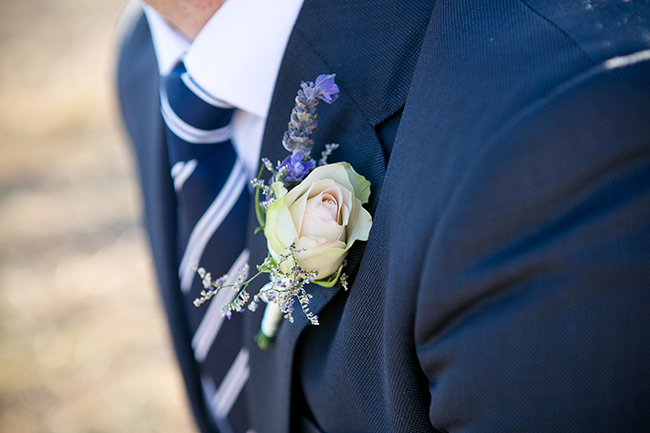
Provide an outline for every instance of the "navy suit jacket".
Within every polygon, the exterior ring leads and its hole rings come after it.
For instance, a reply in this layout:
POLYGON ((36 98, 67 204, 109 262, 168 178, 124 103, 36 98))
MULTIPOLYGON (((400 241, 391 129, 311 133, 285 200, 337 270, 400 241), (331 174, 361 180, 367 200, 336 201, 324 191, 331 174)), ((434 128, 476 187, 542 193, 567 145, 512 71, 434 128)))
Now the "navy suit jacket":
MULTIPOLYGON (((650 21, 649 1, 517 0, 479 1, 358 1, 306 0, 289 42, 272 101, 261 154, 275 161, 286 156, 280 143, 299 83, 325 73, 336 73, 341 92, 335 104, 320 107, 316 144, 341 143, 332 160, 349 162, 373 184, 369 210, 375 219, 368 243, 355 246, 349 255, 350 290, 314 288, 312 308, 322 324, 311 327, 299 313, 294 324, 283 323, 273 347, 263 352, 252 342, 263 314, 246 312, 245 343, 250 349, 251 372, 247 395, 256 432, 451 432, 646 431, 650 422, 650 21)), ((174 254, 175 206, 159 111, 157 71, 147 21, 139 19, 125 37, 117 73, 123 117, 135 149, 143 193, 146 224, 173 340, 200 431, 215 432, 206 415, 183 314, 174 254)), ((259 263, 267 253, 263 234, 252 235, 257 222, 250 216, 251 263, 259 263)))

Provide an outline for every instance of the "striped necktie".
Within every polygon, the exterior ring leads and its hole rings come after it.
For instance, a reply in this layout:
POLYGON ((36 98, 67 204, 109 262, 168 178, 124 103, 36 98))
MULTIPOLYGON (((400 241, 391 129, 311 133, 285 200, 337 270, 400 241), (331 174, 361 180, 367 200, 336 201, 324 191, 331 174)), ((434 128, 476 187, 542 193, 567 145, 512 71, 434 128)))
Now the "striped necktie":
POLYGON ((245 168, 237 156, 231 140, 234 108, 210 96, 193 81, 181 62, 164 80, 161 89, 161 110, 166 126, 166 136, 172 177, 178 204, 178 217, 179 278, 192 339, 192 346, 199 369, 208 407, 221 433, 246 433, 248 423, 242 390, 249 376, 248 351, 242 345, 242 317, 236 313, 224 328, 221 306, 233 300, 237 292, 233 290, 223 290, 206 306, 197 309, 192 302, 203 289, 201 278, 191 269, 193 261, 210 270, 215 279, 227 273, 232 284, 240 267, 248 261, 249 253, 245 247, 246 229, 250 196, 245 168))

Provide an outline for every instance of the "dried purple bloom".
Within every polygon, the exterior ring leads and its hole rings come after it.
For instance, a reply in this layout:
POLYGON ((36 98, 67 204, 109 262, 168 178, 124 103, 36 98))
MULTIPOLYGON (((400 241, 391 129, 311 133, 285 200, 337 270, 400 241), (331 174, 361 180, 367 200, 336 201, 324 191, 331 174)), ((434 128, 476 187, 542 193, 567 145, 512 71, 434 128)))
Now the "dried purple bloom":
POLYGON ((289 171, 283 181, 285 184, 295 182, 299 182, 316 166, 312 160, 303 160, 303 156, 299 153, 293 155, 288 157, 281 163, 280 167, 287 167, 289 171))
POLYGON ((335 101, 338 97, 339 88, 334 82, 335 74, 330 75, 322 75, 318 76, 315 82, 314 88, 318 93, 318 97, 326 103, 330 104, 335 101))
POLYGON ((316 108, 320 100, 322 100, 329 104, 338 98, 339 87, 334 83, 335 74, 331 75, 321 75, 317 77, 316 82, 305 82, 301 83, 301 87, 295 99, 295 106, 292 111, 288 129, 284 134, 282 143, 285 149, 295 154, 300 154, 308 159, 313 143, 311 136, 316 129, 317 124, 316 119, 316 108))

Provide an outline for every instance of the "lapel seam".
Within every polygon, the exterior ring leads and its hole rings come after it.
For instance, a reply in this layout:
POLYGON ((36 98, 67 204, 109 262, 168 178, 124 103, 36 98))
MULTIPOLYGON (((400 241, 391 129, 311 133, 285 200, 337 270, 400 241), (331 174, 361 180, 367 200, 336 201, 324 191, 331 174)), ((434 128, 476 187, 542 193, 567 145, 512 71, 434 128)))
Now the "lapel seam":
MULTIPOLYGON (((403 108, 405 105, 405 101, 400 104, 396 109, 384 112, 381 116, 377 115, 377 121, 373 122, 368 115, 368 113, 363 109, 363 105, 358 102, 351 92, 349 92, 344 84, 337 82, 337 85, 344 90, 346 94, 350 97, 350 100, 359 111, 367 122, 372 127, 373 131, 377 125, 386 120, 403 108)), ((329 69, 331 71, 335 72, 335 68, 327 61, 315 47, 304 31, 299 28, 294 29, 305 41, 305 42, 315 54, 329 69)), ((410 88, 410 81, 408 86, 410 88)))

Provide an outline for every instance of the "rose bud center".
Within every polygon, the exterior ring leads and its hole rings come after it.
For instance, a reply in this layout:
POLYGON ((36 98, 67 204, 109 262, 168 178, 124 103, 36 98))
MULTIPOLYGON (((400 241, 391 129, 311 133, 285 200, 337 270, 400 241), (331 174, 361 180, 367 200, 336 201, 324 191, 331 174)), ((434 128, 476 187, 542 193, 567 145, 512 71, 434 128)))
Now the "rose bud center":
POLYGON ((327 193, 323 193, 321 198, 321 202, 323 207, 326 212, 328 212, 332 219, 338 222, 338 204, 335 198, 331 194, 327 193))
POLYGON ((345 204, 344 195, 339 185, 333 185, 323 190, 307 199, 299 235, 301 237, 305 236, 320 240, 320 242, 326 241, 345 240, 345 224, 347 224, 348 208, 345 204), (345 211, 346 212, 342 212, 342 204, 345 211))

